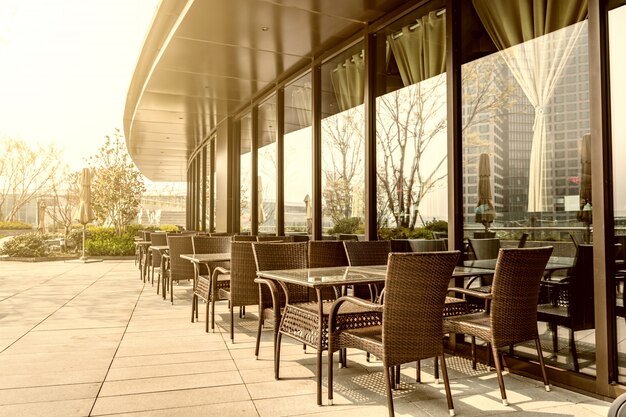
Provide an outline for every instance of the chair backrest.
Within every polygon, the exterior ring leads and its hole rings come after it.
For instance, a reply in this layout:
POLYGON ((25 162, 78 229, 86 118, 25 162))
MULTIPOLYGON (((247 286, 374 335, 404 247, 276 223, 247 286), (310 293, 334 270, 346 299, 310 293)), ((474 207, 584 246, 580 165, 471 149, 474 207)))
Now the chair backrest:
POLYGON ((448 252, 392 253, 389 257, 385 287, 383 318, 383 342, 385 354, 389 364, 399 364, 423 358, 437 356, 443 350, 442 337, 442 321, 446 292, 460 254, 459 250, 448 252))
POLYGON ((256 242, 257 240, 257 236, 255 235, 235 235, 231 237, 233 241, 243 241, 256 242))
POLYGON ((329 241, 320 240, 316 241, 309 241, 309 267, 312 268, 341 266, 348 266, 349 264, 343 242, 339 241, 329 241))
POLYGON ((358 241, 358 235, 354 234, 343 234, 343 233, 338 235, 338 240, 345 241, 358 241))
POLYGON ((474 254, 475 259, 479 260, 484 259, 497 259, 500 247, 500 239, 496 238, 489 238, 479 239, 469 238, 469 244, 470 248, 474 254))
POLYGON ((377 265, 386 265, 391 248, 391 243, 387 240, 382 240, 378 241, 343 241, 344 246, 349 263, 350 266, 377 265))
POLYGON ((203 254, 218 253, 229 253, 231 249, 231 238, 227 236, 216 237, 202 236, 193 236, 193 253, 203 254))
POLYGON ((142 231, 143 239, 145 241, 151 241, 150 234, 151 236, 151 232, 149 231, 142 231))
POLYGON ((259 290, 258 285, 254 282, 257 270, 256 265, 252 242, 230 242, 231 261, 230 264, 230 301, 233 306, 250 305, 258 303, 259 295, 259 290))
POLYGON ((434 239, 447 239, 448 237, 448 232, 441 232, 433 231, 431 232, 432 234, 434 239))
MULTIPOLYGON (((167 233, 165 232, 150 233, 151 246, 167 246, 167 233)), ((160 252, 156 251, 151 251, 152 259, 152 267, 160 267, 161 261, 162 256, 160 252)))
POLYGON ((430 240, 426 239, 409 239, 409 244, 412 252, 427 252, 446 251, 446 245, 443 239, 434 239, 430 240))
POLYGON ((289 236, 264 235, 261 235, 257 236, 257 241, 260 242, 274 242, 278 241, 285 242, 292 242, 294 241, 293 237, 289 236))
POLYGON ((506 248, 500 249, 496 264, 492 287, 492 299, 490 309, 490 319, 494 344, 497 348, 528 340, 534 339, 537 335, 537 307, 540 284, 547 263, 554 249, 550 246, 534 248, 506 248))
POLYGON ((562 303, 567 307, 573 330, 580 330, 595 328, 594 298, 594 281, 593 258, 593 245, 589 244, 579 244, 577 248, 576 260, 574 266, 571 271, 571 276, 568 278, 570 285, 566 294, 567 299, 558 300, 562 303))
MULTIPOLYGON (((262 242, 258 243, 253 243, 253 248, 257 271, 270 270, 299 269, 308 267, 308 242, 284 243, 277 243, 262 242)), ((309 293, 307 288, 297 285, 286 284, 289 290, 289 298, 290 302, 309 302, 309 293)))
POLYGON ((194 269, 193 265, 190 261, 180 258, 180 254, 193 254, 193 245, 192 236, 188 235, 176 236, 168 235, 167 239, 170 257, 170 276, 172 280, 179 280, 194 279, 194 269))
POLYGON ((165 232, 155 232, 150 234, 151 245, 154 246, 166 246, 167 244, 167 233, 165 232))

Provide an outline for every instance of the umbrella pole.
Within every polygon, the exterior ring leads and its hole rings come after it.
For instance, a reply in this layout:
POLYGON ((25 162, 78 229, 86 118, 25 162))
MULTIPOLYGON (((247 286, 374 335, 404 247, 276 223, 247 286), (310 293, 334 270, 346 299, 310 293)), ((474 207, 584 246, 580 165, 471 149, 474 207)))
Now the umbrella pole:
POLYGON ((85 240, 86 228, 86 224, 83 224, 82 244, 82 255, 80 259, 83 260, 85 260, 86 259, 85 254, 85 240))

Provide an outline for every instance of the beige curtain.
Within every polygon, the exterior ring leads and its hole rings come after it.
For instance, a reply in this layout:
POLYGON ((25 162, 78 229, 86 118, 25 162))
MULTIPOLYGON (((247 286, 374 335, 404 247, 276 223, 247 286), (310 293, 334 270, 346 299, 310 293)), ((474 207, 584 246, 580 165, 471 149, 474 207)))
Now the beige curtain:
POLYGON ((338 65, 331 73, 331 81, 340 111, 343 111, 357 106, 363 103, 364 97, 364 61, 362 53, 356 54, 350 58, 346 59, 344 63, 338 65))
POLYGON ((312 87, 311 83, 307 81, 301 86, 295 87, 292 93, 292 101, 294 105, 299 125, 300 128, 304 128, 312 125, 312 111, 311 107, 312 99, 312 87))
POLYGON ((535 114, 529 171, 528 212, 546 211, 548 188, 546 182, 545 170, 546 130, 544 110, 550 99, 575 44, 585 24, 580 22, 585 19, 587 12, 587 0, 510 0, 504 1, 482 0, 473 0, 473 4, 485 28, 495 44, 502 52, 503 58, 535 110, 535 114))
POLYGON ((404 85, 411 85, 445 72, 445 56, 446 52, 445 43, 445 14, 433 11, 417 20, 416 24, 403 27, 401 32, 387 36, 387 42, 395 59, 404 85))

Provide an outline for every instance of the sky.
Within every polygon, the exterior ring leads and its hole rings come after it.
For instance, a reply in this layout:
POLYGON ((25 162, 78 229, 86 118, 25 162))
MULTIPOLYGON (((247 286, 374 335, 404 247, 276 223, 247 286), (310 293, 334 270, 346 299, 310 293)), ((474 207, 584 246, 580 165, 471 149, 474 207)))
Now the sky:
POLYGON ((22 139, 32 145, 55 143, 64 150, 64 159, 74 170, 86 166, 85 159, 95 154, 107 135, 112 136, 115 128, 123 129, 123 115, 127 91, 140 51, 160 0, 0 0, 0 137, 5 136, 22 139))

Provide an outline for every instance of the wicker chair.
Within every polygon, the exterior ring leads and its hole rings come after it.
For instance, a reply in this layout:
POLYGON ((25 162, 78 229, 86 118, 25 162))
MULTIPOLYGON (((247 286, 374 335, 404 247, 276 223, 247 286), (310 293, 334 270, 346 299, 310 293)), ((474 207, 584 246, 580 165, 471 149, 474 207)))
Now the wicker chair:
POLYGON ((557 327, 562 326, 569 329, 569 341, 574 371, 579 372, 578 356, 574 336, 575 331, 591 329, 595 328, 594 299, 593 283, 594 279, 593 266, 593 245, 579 244, 575 263, 570 275, 558 281, 554 280, 544 281, 541 284, 545 300, 537 306, 538 321, 547 322, 552 332, 553 340, 553 352, 558 351, 557 327))
POLYGON ((256 275, 256 266, 254 254, 252 246, 252 242, 230 242, 231 259, 230 268, 218 267, 213 270, 212 281, 213 290, 217 289, 217 296, 211 299, 212 308, 211 319, 211 328, 214 329, 214 319, 215 311, 214 304, 216 299, 229 301, 230 317, 230 338, 232 343, 234 343, 234 307, 240 307, 240 318, 241 316, 241 308, 250 305, 257 305, 259 301, 259 290, 258 285, 255 281, 256 275), (229 276, 229 286, 224 286, 224 281, 219 281, 222 276, 229 276))
MULTIPOLYGON (((312 268, 347 266, 349 265, 343 242, 339 241, 309 241, 309 267, 312 268)), ((337 298, 341 289, 337 288, 334 290, 329 288, 322 291, 322 297, 326 300, 333 300, 337 298)))
POLYGON ((165 299, 168 286, 170 293, 170 299, 173 304, 173 281, 194 280, 195 276, 194 267, 190 261, 180 258, 180 254, 189 254, 193 253, 193 245, 192 236, 176 236, 168 235, 167 240, 169 248, 170 266, 167 274, 163 274, 163 299, 165 299))
MULTIPOLYGON (((223 287, 227 289, 229 285, 227 275, 222 274, 214 289, 212 286, 212 269, 221 268, 226 270, 229 266, 229 262, 216 262, 209 266, 204 264, 198 265, 194 264, 194 268, 200 268, 195 272, 196 279, 193 292, 191 322, 194 323, 194 318, 198 318, 198 299, 202 299, 206 302, 205 325, 205 331, 208 332, 209 324, 209 304, 213 299, 212 294, 216 294, 216 289, 223 287)), ((193 236, 193 254, 228 253, 231 249, 230 244, 232 239, 227 236, 219 237, 193 236)))
POLYGON ((442 335, 443 309, 449 282, 461 252, 453 252, 419 253, 392 253, 389 257, 384 301, 382 305, 365 301, 355 297, 342 297, 334 303, 330 312, 329 324, 328 371, 328 398, 331 405, 333 400, 333 352, 347 348, 356 348, 370 352, 382 360, 386 385, 389 416, 394 416, 393 396, 391 391, 396 379, 393 375, 395 367, 405 363, 438 356, 442 357, 441 364, 448 406, 451 416, 454 412, 444 356, 442 335), (382 325, 375 325, 356 329, 344 328, 337 319, 341 310, 351 304, 382 313, 382 325))
MULTIPOLYGON (((253 244, 253 248, 257 271, 305 268, 308 267, 308 242, 288 243, 275 243, 263 242, 253 244)), ((258 359, 262 327, 266 319, 274 320, 274 352, 276 352, 278 331, 282 313, 285 305, 285 294, 274 281, 258 278, 254 281, 258 284, 259 318, 255 351, 255 355, 258 359)), ((309 302, 309 293, 307 289, 296 285, 288 286, 290 302, 309 302)), ((275 374, 278 379, 278 368, 276 359, 275 364, 275 374)))
POLYGON ((257 236, 255 235, 235 235, 231 237, 233 241, 241 241, 256 242, 257 240, 257 236))
POLYGON ((285 236, 265 235, 260 235, 256 237, 258 242, 274 242, 278 241, 283 242, 293 242, 294 240, 292 236, 285 236))
MULTIPOLYGON (((151 284, 155 283, 154 282, 154 271, 157 267, 159 271, 159 277, 156 283, 159 283, 161 278, 162 271, 161 270, 161 253, 157 251, 149 250, 150 254, 149 258, 151 259, 150 266, 150 274, 151 284)), ((150 238, 151 242, 151 246, 167 246, 167 233, 151 233, 150 238)), ((157 291, 158 294, 158 288, 157 291)))
MULTIPOLYGON (((391 242, 387 240, 379 241, 343 241, 346 253, 350 266, 379 265, 386 265, 391 248, 391 242)), ((371 285, 366 288, 356 286, 354 289, 354 295, 361 298, 369 299, 375 301, 382 290, 383 285, 377 286, 371 285)))
POLYGON ((465 334, 485 340, 492 349, 503 404, 508 405, 498 349, 518 343, 534 339, 546 389, 550 390, 543 359, 541 346, 537 328, 537 306, 540 284, 545 268, 553 249, 552 247, 541 247, 537 248, 508 248, 500 249, 493 280, 492 291, 487 294, 466 289, 455 289, 459 292, 490 300, 490 305, 488 311, 444 318, 444 331, 448 333, 458 333, 465 334))

